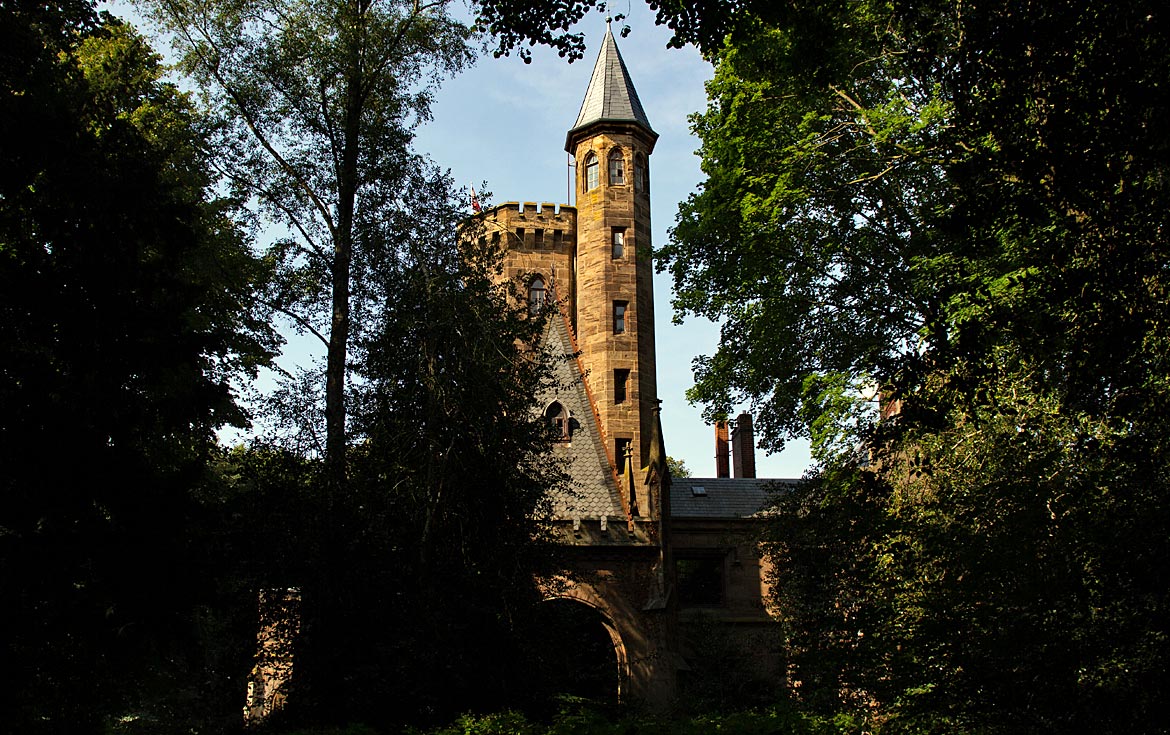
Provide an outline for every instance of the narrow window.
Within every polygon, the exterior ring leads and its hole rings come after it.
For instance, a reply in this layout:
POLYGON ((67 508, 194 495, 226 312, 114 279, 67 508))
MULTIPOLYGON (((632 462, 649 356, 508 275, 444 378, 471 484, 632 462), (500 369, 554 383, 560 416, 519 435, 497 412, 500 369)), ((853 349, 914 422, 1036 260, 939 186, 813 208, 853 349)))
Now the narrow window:
POLYGON ((546 294, 545 283, 542 277, 538 275, 533 278, 529 286, 529 310, 530 314, 536 314, 544 307, 546 294))
POLYGON ((523 246, 524 244, 525 232, 525 228, 517 228, 515 232, 516 232, 516 236, 520 245, 523 246))
POLYGON ((609 171, 609 185, 625 185, 626 183, 624 154, 620 148, 614 148, 610 153, 608 157, 609 171))
POLYGON ((625 228, 613 228, 612 235, 612 259, 620 259, 624 257, 625 233, 625 228))
POLYGON ((613 331, 614 335, 626 333, 626 314, 628 302, 624 301, 615 301, 613 304, 613 331))
POLYGON ((587 154, 585 161, 585 191, 596 189, 599 185, 599 163, 597 157, 593 152, 587 154))
POLYGON ((537 248, 543 248, 544 242, 544 230, 539 228, 534 230, 535 246, 537 248))
POLYGON ((563 241, 563 232, 560 230, 555 230, 553 233, 553 247, 557 249, 561 248, 563 241))
POLYGON ((627 399, 627 389, 630 371, 627 369, 615 369, 614 374, 614 400, 615 404, 623 404, 627 399))
POLYGON ((646 190, 648 178, 648 172, 645 159, 640 152, 635 157, 634 169, 635 191, 642 192, 646 190))

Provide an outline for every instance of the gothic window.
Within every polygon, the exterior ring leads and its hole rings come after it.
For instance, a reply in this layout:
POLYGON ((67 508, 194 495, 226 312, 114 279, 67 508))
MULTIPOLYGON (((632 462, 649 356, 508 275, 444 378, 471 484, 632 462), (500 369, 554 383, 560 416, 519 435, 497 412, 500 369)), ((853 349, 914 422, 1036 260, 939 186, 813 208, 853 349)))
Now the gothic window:
POLYGON ((620 259, 624 257, 624 250, 625 242, 624 238, 625 232, 625 228, 613 228, 612 235, 612 259, 620 259))
POLYGON ((548 422, 555 441, 567 442, 571 439, 572 429, 572 422, 568 411, 558 402, 554 401, 545 411, 545 417, 548 422))
POLYGON ((635 190, 639 192, 646 192, 648 181, 648 171, 645 157, 640 153, 635 155, 634 172, 635 190))
POLYGON ((608 157, 609 185, 625 185, 626 183, 624 154, 620 148, 614 148, 610 153, 608 157))
POLYGON ((585 157, 585 191, 596 189, 599 185, 599 163, 596 155, 592 151, 585 157))
POLYGON ((613 304, 613 333, 616 335, 625 333, 626 329, 626 313, 629 302, 623 301, 615 301, 613 304))
POLYGON ((536 314, 544 307, 546 300, 546 294, 545 283, 542 277, 538 275, 532 279, 529 285, 528 295, 529 307, 530 314, 536 314))

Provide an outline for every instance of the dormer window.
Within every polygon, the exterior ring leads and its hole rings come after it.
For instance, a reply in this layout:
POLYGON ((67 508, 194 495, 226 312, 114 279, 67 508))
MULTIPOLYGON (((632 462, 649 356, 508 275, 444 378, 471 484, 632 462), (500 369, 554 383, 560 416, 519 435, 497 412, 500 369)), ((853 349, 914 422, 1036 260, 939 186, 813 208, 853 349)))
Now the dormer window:
POLYGON ((545 418, 549 425, 554 441, 561 442, 567 442, 571 440, 573 427, 571 418, 567 410, 558 401, 554 401, 545 411, 545 418))
POLYGON ((585 159, 585 191, 596 189, 599 185, 599 164, 597 156, 593 152, 589 152, 585 159))
POLYGON ((534 315, 540 312, 546 304, 546 292, 545 283, 542 277, 538 275, 532 279, 529 285, 528 297, 529 309, 529 313, 534 315))
POLYGON ((614 148, 610 153, 608 157, 609 181, 610 186, 626 184, 625 165, 625 160, 621 148, 614 148))

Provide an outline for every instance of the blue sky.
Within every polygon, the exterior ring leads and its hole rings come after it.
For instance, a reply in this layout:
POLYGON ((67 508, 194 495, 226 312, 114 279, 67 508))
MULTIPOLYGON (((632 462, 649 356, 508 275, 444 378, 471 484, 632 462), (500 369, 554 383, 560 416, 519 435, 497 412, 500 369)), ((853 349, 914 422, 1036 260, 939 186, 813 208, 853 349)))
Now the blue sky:
MULTIPOLYGON (((606 25, 602 14, 589 13, 577 29, 586 33, 586 58, 571 64, 545 48, 534 48, 531 65, 515 57, 496 59, 485 53, 471 69, 445 82, 436 94, 432 120, 418 131, 416 147, 450 170, 458 184, 479 186, 485 181, 494 202, 522 201, 567 203, 567 155, 564 150, 565 133, 575 122, 606 25)), ((626 13, 631 32, 625 39, 618 35, 621 23, 613 24, 617 42, 649 120, 660 136, 650 160, 653 243, 657 246, 665 245, 679 205, 703 179, 697 155, 699 141, 690 132, 687 116, 706 107, 704 83, 713 73, 694 48, 667 49, 670 30, 655 25, 653 15, 641 0, 630 0, 629 4, 614 3, 613 11, 626 13)), ((700 408, 689 405, 684 394, 692 383, 691 362, 696 355, 713 352, 718 338, 718 327, 705 320, 690 318, 681 326, 672 325, 670 278, 661 274, 654 277, 659 398, 663 400, 663 424, 668 453, 686 463, 696 476, 714 476, 714 430, 702 421, 700 408)), ((757 474, 762 477, 799 477, 810 464, 807 442, 795 440, 782 455, 766 456, 757 452, 757 474)), ((281 362, 286 367, 316 352, 307 341, 293 337, 281 362)), ((107 7, 133 22, 139 20, 124 0, 116 0, 107 7)))

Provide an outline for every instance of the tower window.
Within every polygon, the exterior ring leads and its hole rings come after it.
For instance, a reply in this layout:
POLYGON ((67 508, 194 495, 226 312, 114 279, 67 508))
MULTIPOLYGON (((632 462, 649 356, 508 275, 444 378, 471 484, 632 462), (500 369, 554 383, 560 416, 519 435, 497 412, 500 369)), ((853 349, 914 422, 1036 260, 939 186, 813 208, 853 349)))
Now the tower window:
POLYGON ((558 249, 562 246, 563 242, 563 235, 564 233, 560 230, 553 230, 553 247, 558 249))
POLYGON ((543 248, 544 244, 544 229, 538 228, 534 230, 534 242, 536 248, 543 248))
POLYGON ((634 169, 634 174, 635 190, 639 192, 646 191, 648 180, 648 171, 645 159, 640 152, 635 156, 634 169))
POLYGON ((585 190, 588 191, 599 187, 599 163, 596 155, 592 152, 587 154, 585 161, 585 190))
POLYGON ((625 185, 626 181, 624 156, 620 148, 614 148, 610 153, 608 157, 609 181, 609 185, 625 185))
POLYGON ((615 369, 614 374, 614 404, 620 404, 625 403, 627 399, 627 389, 630 371, 627 369, 615 369))
POLYGON ((614 335, 626 333, 626 313, 629 302, 623 301, 615 301, 613 304, 613 331, 614 335))
POLYGON ((625 241, 625 228, 614 228, 612 232, 612 259, 620 259, 624 257, 625 241))
POLYGON ((538 275, 533 278, 529 285, 528 297, 530 314, 536 315, 544 306, 546 299, 546 292, 545 283, 542 277, 538 275))

